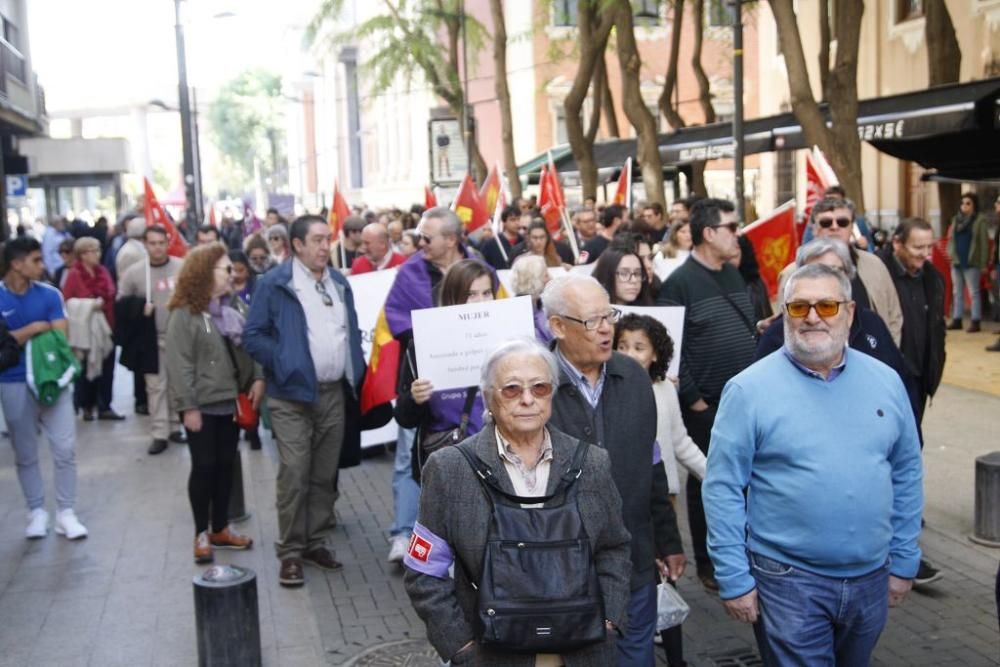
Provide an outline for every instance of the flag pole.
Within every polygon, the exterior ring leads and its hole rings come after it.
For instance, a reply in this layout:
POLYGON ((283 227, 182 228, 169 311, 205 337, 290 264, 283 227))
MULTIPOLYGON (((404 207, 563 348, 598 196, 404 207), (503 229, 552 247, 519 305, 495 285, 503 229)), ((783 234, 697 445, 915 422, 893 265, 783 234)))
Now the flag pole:
POLYGON ((493 218, 494 238, 504 262, 509 264, 509 258, 503 246, 502 240, 500 237, 503 233, 501 217, 502 213, 501 199, 506 200, 506 189, 504 186, 507 178, 499 168, 499 162, 497 162, 497 170, 500 180, 500 191, 496 200, 493 218))

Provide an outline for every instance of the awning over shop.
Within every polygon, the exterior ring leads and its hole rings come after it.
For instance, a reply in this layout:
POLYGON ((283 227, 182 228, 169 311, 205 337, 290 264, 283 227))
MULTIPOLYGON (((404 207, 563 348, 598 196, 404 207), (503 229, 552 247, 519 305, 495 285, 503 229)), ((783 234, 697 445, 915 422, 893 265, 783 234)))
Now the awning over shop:
MULTIPOLYGON (((971 83, 940 86, 920 91, 860 101, 859 105, 858 130, 860 138, 884 153, 936 170, 940 176, 962 180, 975 180, 1000 177, 1000 110, 996 104, 1000 93, 1000 77, 971 83)), ((659 149, 665 165, 683 165, 696 161, 733 157, 734 149, 730 122, 684 128, 659 137, 659 149)), ((745 154, 798 149, 807 147, 801 128, 793 114, 789 112, 774 116, 749 120, 744 125, 745 154)), ((599 170, 618 170, 628 156, 636 157, 636 139, 620 139, 594 144, 594 156, 599 170)), ((562 146, 561 158, 554 161, 559 172, 573 173, 579 170, 568 146, 562 146)), ((536 173, 545 159, 544 154, 522 165, 521 175, 536 173)), ((829 110, 823 104, 822 109, 829 121, 829 110)))

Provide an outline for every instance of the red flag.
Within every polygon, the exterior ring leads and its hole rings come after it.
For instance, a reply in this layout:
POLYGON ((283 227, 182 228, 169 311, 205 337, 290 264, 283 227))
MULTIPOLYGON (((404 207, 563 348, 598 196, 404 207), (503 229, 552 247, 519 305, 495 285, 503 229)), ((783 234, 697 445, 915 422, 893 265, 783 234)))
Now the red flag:
POLYGON ((629 209, 631 208, 632 161, 630 156, 626 160, 618 180, 616 191, 611 203, 616 205, 623 206, 629 209))
POLYGON ((218 227, 216 218, 216 214, 214 205, 210 205, 209 213, 208 218, 208 223, 211 227, 216 228, 218 227))
POLYGON ((373 334, 373 349, 361 390, 360 407, 363 415, 375 407, 393 400, 397 397, 397 385, 400 356, 400 342, 394 339, 388 325, 384 308, 379 315, 373 334))
POLYGON ((550 234, 555 238, 561 238, 562 226, 560 199, 561 191, 556 175, 543 165, 540 177, 540 189, 538 199, 538 206, 550 234))
POLYGON ((744 228, 741 233, 751 241, 756 254, 761 277, 767 286, 770 298, 774 299, 777 294, 779 273, 794 260, 798 244, 795 227, 795 201, 790 201, 775 209, 770 216, 760 219, 744 228))
POLYGON ((934 242, 930 261, 943 277, 945 285, 944 295, 945 299, 944 312, 947 314, 951 312, 952 290, 952 282, 951 271, 952 263, 947 250, 948 239, 951 233, 950 226, 946 226, 946 230, 940 239, 934 242))
POLYGON ((429 187, 425 185, 424 189, 424 193, 425 201, 424 203, 425 209, 433 208, 438 206, 437 198, 433 191, 429 187))
POLYGON ((331 234, 331 240, 335 240, 338 238, 344 222, 350 215, 350 210, 335 180, 332 205, 329 211, 328 222, 331 234))
POLYGON ((177 229, 156 197, 149 180, 144 177, 144 194, 145 216, 147 226, 158 225, 166 229, 168 238, 168 255, 176 257, 185 257, 187 250, 187 243, 177 229))
POLYGON ((458 216, 462 222, 467 232, 473 232, 489 222, 490 217, 474 186, 471 176, 467 173, 460 185, 452 204, 452 209, 458 216))
POLYGON ((493 215, 500 200, 501 186, 501 180, 498 165, 494 164, 490 169, 487 176, 480 189, 478 194, 484 208, 488 215, 493 215))

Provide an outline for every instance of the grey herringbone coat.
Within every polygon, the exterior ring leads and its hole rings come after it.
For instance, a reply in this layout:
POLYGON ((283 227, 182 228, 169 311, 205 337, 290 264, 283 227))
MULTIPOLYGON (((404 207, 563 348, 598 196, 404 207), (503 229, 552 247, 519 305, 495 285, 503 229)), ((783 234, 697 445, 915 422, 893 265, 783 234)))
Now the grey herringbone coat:
MULTIPOLYGON (((407 568, 404 579, 407 592, 415 609, 426 624, 429 641, 446 661, 474 637, 473 622, 476 612, 476 592, 468 578, 478 582, 491 514, 490 505, 474 473, 462 455, 450 446, 431 455, 422 473, 422 489, 418 521, 423 527, 448 543, 457 560, 453 579, 430 576, 407 568)), ((584 459, 583 472, 577 483, 578 504, 582 521, 590 540, 604 602, 606 617, 619 627, 625 627, 631 565, 629 553, 630 537, 621 520, 621 501, 611 476, 607 451, 590 446, 584 459)), ((504 490, 513 494, 514 489, 499 457, 493 421, 488 421, 480 433, 467 440, 481 459, 492 468, 504 490)), ((553 455, 546 494, 552 493, 560 477, 570 465, 578 440, 550 427, 553 455)), ((562 656, 566 665, 573 667, 605 667, 616 663, 613 640, 562 656)), ((481 651, 476 664, 488 666, 532 667, 535 657, 528 655, 507 655, 481 651)), ((550 503, 558 504, 563 499, 557 498, 550 503)))

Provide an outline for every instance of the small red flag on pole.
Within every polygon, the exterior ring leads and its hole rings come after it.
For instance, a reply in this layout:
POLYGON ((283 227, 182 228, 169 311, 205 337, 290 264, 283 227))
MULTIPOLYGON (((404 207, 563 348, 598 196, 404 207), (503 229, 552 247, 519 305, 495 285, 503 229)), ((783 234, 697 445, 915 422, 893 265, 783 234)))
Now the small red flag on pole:
POLYGON ((159 225, 166 229, 168 237, 168 255, 181 258, 185 256, 187 251, 187 243, 177 229, 158 200, 148 179, 144 178, 145 221, 147 226, 159 225))

